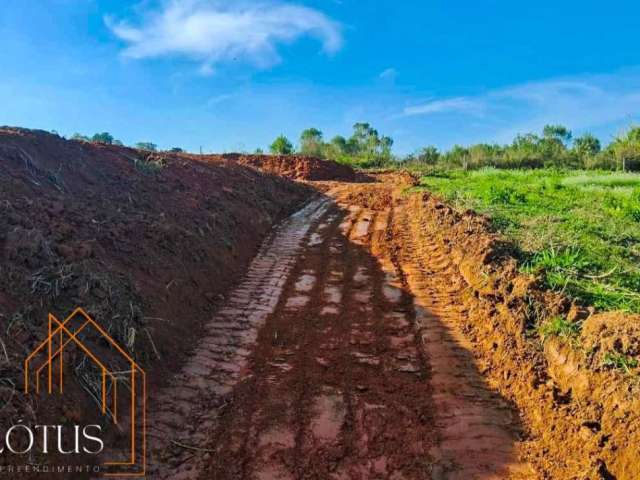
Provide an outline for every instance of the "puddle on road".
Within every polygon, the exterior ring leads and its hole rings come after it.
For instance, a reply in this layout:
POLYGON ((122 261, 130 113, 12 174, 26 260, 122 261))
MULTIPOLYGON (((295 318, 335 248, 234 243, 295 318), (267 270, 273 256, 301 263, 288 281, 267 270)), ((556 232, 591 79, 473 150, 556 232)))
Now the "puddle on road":
POLYGON ((305 273, 299 277, 295 284, 296 291, 301 292, 310 292, 313 288, 315 284, 316 280, 316 276, 309 273, 305 273))
POLYGON ((296 310, 303 307, 307 305, 310 300, 310 297, 302 295, 297 296, 289 297, 284 308, 296 310))
POLYGON ((353 299, 357 302, 365 304, 369 303, 371 301, 372 293, 370 289, 362 289, 364 290, 354 292, 353 297, 353 299))
POLYGON ((342 298, 342 294, 341 290, 338 286, 332 285, 326 285, 324 291, 324 297, 326 302, 331 303, 335 303, 337 304, 341 302, 342 298))
POLYGON ((392 285, 384 285, 382 288, 382 292, 386 300, 391 303, 397 303, 401 300, 402 294, 402 289, 392 285))
POLYGON ((336 315, 340 313, 340 311, 338 307, 333 305, 328 305, 324 307, 323 307, 320 313, 322 315, 336 315))
POLYGON ((380 359, 375 355, 358 352, 353 352, 353 355, 358 363, 374 366, 378 366, 380 363, 380 359))
POLYGON ((340 432, 346 416, 346 408, 342 394, 337 390, 326 388, 320 396, 315 399, 312 409, 314 416, 310 425, 312 434, 316 440, 323 444, 331 443, 336 441, 340 432))
POLYGON ((352 242, 356 244, 362 244, 365 242, 368 235, 371 224, 372 216, 368 215, 362 218, 357 222, 353 231, 351 237, 352 242))
POLYGON ((277 446, 281 448, 293 448, 295 445, 295 433, 281 426, 275 427, 261 434, 258 445, 259 447, 270 446, 277 446))
POLYGON ((353 281, 356 283, 361 284, 368 282, 369 278, 371 278, 367 275, 366 271, 366 267, 360 266, 357 270, 353 277, 353 281))
POLYGON ((401 312, 392 312, 384 315, 384 318, 391 326, 401 330, 410 327, 410 323, 407 319, 405 313, 401 312))
POLYGON ((387 271, 385 274, 385 283, 382 287, 382 291, 383 295, 388 302, 393 303, 397 303, 401 300, 402 294, 402 285, 400 281, 398 276, 395 271, 387 271))

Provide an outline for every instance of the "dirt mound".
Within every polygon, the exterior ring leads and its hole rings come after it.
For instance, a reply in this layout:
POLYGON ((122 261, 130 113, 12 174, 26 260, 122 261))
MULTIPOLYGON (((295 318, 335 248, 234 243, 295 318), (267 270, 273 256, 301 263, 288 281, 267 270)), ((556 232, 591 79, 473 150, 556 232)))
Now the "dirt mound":
POLYGON ((356 205, 378 211, 386 209, 393 201, 392 194, 387 185, 373 183, 375 184, 363 185, 355 190, 350 189, 340 194, 338 197, 340 201, 350 205, 356 205))
POLYGON ((5 392, 21 385, 21 367, 25 354, 44 336, 48 311, 64 318, 76 306, 83 306, 122 344, 128 346, 139 362, 150 369, 152 385, 174 369, 223 295, 239 278, 273 225, 314 194, 306 186, 244 166, 241 162, 210 156, 202 158, 180 154, 151 154, 125 147, 72 141, 44 132, 4 127, 0 131, 0 325, 0 340, 7 351, 0 347, 0 373, 3 380, 0 404, 7 422, 19 419, 32 407, 34 416, 46 413, 33 406, 27 407, 17 395, 5 406, 5 392))
POLYGON ((367 172, 368 177, 377 181, 392 185, 401 186, 417 186, 420 182, 419 176, 407 170, 397 169, 382 169, 378 170, 371 170, 367 172))
POLYGON ((356 179, 356 175, 354 171, 351 167, 328 160, 323 160, 313 157, 297 155, 250 155, 228 154, 222 158, 231 159, 242 165, 258 169, 262 171, 282 176, 296 180, 323 181, 333 180, 351 182, 356 179))

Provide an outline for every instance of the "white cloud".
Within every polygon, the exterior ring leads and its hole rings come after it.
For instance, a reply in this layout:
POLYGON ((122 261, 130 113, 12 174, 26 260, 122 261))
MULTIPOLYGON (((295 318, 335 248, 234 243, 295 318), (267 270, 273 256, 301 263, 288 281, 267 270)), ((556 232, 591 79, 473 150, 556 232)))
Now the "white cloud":
POLYGON ((482 102, 472 98, 462 97, 457 97, 432 101, 419 105, 405 107, 403 111, 403 116, 411 116, 441 113, 457 112, 476 115, 481 115, 483 111, 484 107, 482 102))
POLYGON ((105 17, 105 22, 112 32, 127 45, 122 53, 127 57, 136 59, 175 56, 186 57, 201 63, 200 71, 205 74, 212 72, 219 62, 236 60, 247 61, 259 67, 266 68, 280 62, 276 47, 281 43, 290 43, 303 36, 310 36, 319 40, 325 53, 334 53, 342 47, 342 37, 340 25, 315 9, 288 3, 205 0, 164 0, 159 10, 146 12, 140 22, 135 25, 127 21, 105 17))

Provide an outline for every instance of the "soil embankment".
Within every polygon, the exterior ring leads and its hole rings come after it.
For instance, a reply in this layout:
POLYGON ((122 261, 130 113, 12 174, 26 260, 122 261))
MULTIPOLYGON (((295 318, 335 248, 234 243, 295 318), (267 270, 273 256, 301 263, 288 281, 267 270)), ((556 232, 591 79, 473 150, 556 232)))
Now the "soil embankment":
MULTIPOLYGON (((0 401, 4 421, 10 424, 25 416, 25 411, 35 409, 27 417, 34 421, 53 402, 40 402, 40 406, 15 393, 21 389, 22 364, 28 352, 45 337, 49 311, 62 319, 78 305, 89 311, 120 344, 126 346, 151 375, 151 389, 166 379, 166 372, 175 371, 226 292, 238 282, 270 229, 315 194, 307 187, 220 157, 157 153, 151 154, 130 148, 65 140, 45 132, 3 127, 0 134, 0 338, 5 349, 0 349, 0 368, 3 380, 0 401)), ((90 400, 77 398, 67 404, 77 403, 76 411, 89 410, 90 400)), ((79 414, 66 411, 70 419, 79 414)))

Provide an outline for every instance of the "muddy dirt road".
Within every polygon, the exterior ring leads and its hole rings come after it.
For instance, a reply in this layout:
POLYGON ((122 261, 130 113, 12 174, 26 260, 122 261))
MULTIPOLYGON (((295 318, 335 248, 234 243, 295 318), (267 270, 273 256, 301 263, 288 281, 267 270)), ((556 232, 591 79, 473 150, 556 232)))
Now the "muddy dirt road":
POLYGON ((487 388, 475 365, 468 345, 455 325, 455 317, 466 313, 458 299, 462 287, 448 277, 449 260, 434 250, 430 259, 415 254, 407 226, 412 214, 401 204, 376 211, 339 201, 351 186, 337 187, 308 204, 273 231, 254 260, 243 282, 227 296, 225 304, 212 318, 188 362, 167 388, 154 397, 150 410, 151 478, 192 479, 396 479, 515 479, 536 478, 529 466, 518 461, 519 419, 508 403, 487 388))

